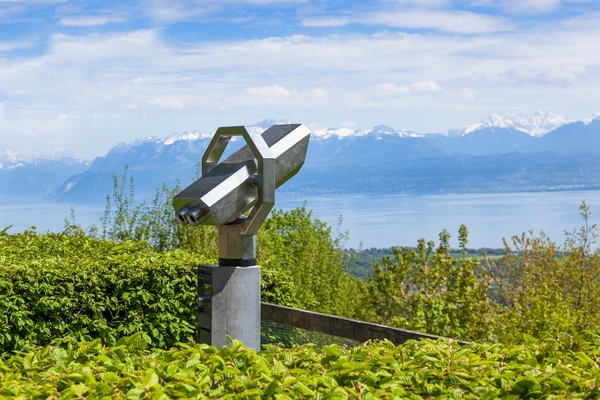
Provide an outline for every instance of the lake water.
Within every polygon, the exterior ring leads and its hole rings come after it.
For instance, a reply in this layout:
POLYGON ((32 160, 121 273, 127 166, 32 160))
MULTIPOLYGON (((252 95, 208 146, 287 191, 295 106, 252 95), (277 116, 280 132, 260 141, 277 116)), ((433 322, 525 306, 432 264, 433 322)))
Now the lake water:
MULTIPOLYGON (((572 230, 580 226, 581 222, 578 209, 584 199, 592 209, 592 222, 600 222, 600 191, 567 191, 561 192, 430 195, 416 196, 395 195, 381 196, 358 196, 338 195, 301 198, 280 194, 277 199, 277 208, 292 209, 301 205, 306 201, 308 208, 313 210, 314 215, 337 229, 339 215, 343 217, 342 231, 349 230, 350 239, 346 246, 356 248, 362 243, 363 247, 415 246, 419 238, 437 241, 439 232, 445 228, 453 235, 453 248, 457 245, 456 236, 460 224, 465 224, 469 230, 469 247, 502 247, 502 239, 532 229, 536 231, 544 230, 554 241, 563 243, 565 229, 572 230)), ((9 225, 14 225, 9 232, 20 232, 35 224, 38 231, 58 231, 63 228, 65 219, 70 215, 71 204, 0 205, 0 229, 9 225)), ((104 210, 103 206, 76 206, 75 210, 78 223, 84 226, 99 224, 99 219, 104 210)))

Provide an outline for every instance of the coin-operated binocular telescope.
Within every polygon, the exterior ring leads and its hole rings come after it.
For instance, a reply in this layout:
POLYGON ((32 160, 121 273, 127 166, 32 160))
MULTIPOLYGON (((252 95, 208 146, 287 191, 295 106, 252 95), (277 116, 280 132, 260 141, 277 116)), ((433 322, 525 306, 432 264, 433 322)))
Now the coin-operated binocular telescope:
POLYGON ((196 299, 198 310, 198 341, 221 347, 228 344, 227 336, 241 341, 248 347, 260 349, 260 267, 256 266, 256 234, 275 204, 275 190, 298 172, 304 163, 310 137, 309 129, 299 124, 273 126, 262 133, 250 132, 244 126, 218 128, 202 159, 202 177, 174 197, 173 204, 178 222, 183 225, 216 225, 219 232, 219 266, 200 266, 198 272, 198 293, 196 299), (248 144, 219 163, 220 158, 233 136, 242 136, 248 144), (248 217, 243 216, 250 209, 248 217))

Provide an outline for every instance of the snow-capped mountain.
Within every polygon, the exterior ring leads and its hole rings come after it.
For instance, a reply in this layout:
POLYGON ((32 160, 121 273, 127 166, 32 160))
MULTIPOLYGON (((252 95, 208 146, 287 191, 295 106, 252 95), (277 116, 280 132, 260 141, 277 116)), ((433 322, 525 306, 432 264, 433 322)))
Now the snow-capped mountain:
MULTIPOLYGON (((364 192, 406 193, 487 190, 535 190, 558 187, 587 187, 600 182, 600 168, 596 163, 600 152, 600 118, 591 121, 563 123, 568 119, 549 113, 537 113, 529 117, 520 116, 492 117, 455 135, 422 134, 381 125, 368 129, 359 129, 350 124, 332 128, 312 127, 313 134, 305 165, 301 173, 282 190, 315 193, 364 192), (541 132, 555 125, 561 126, 541 136, 541 132)), ((6 152, 0 154, 0 198, 4 189, 16 189, 40 196, 54 189, 46 199, 74 203, 102 203, 106 195, 112 192, 112 173, 121 174, 126 166, 134 179, 138 195, 148 199, 163 182, 173 187, 179 179, 182 185, 188 184, 197 171, 204 152, 213 134, 205 132, 185 132, 162 138, 150 137, 114 146, 105 156, 98 157, 88 165, 65 152, 56 151, 45 159, 6 152)), ((247 128, 261 131, 277 121, 263 121, 247 128)), ((226 152, 231 152, 245 143, 239 138, 226 152)))
MULTIPOLYGON (((509 130, 517 130, 534 137, 540 137, 562 126, 575 121, 558 114, 547 111, 538 111, 531 114, 515 113, 502 116, 495 114, 490 115, 481 121, 462 128, 449 130, 442 136, 464 136, 477 131, 488 128, 503 128, 509 130)), ((388 136, 409 137, 433 137, 436 133, 419 133, 408 130, 400 130, 384 125, 378 125, 368 129, 359 129, 352 126, 332 127, 322 127, 318 125, 309 125, 313 132, 313 136, 317 139, 327 139, 336 138, 341 139, 365 136, 382 137, 388 136)), ((589 123, 592 119, 584 121, 589 123)))
MULTIPOLYGON (((149 136, 141 139, 137 139, 130 143, 118 143, 110 149, 108 154, 115 154, 124 153, 132 149, 142 147, 153 146, 159 149, 158 152, 165 149, 170 146, 194 146, 197 144, 205 145, 213 136, 214 132, 212 133, 193 131, 188 131, 181 133, 175 133, 169 136, 161 138, 162 137, 149 136)), ((252 125, 246 126, 247 130, 253 131, 262 132, 271 126, 277 124, 286 124, 292 122, 279 120, 265 120, 252 125)), ((234 142, 239 139, 234 137, 232 140, 234 142)))
POLYGON ((20 152, 0 152, 0 201, 12 201, 17 198, 19 202, 35 201, 40 199, 52 191, 66 179, 74 174, 86 170, 90 164, 89 160, 79 158, 71 151, 65 149, 49 148, 49 149, 20 152))
POLYGON ((543 111, 539 111, 532 114, 510 114, 503 116, 494 114, 489 116, 478 123, 473 124, 459 129, 452 129, 448 131, 448 136, 463 136, 484 128, 496 127, 499 128, 509 128, 521 131, 535 137, 539 137, 560 127, 574 121, 563 116, 551 112, 543 111))
POLYGON ((26 163, 30 164, 48 161, 89 163, 91 160, 77 156, 73 150, 60 147, 48 147, 50 148, 29 149, 29 150, 13 152, 11 151, 0 151, 0 164, 11 164, 26 163))
POLYGON ((580 121, 567 124, 547 134, 520 150, 523 152, 534 153, 545 152, 557 154, 570 154, 574 155, 581 154, 600 154, 600 118, 596 118, 587 123, 580 121))
MULTIPOLYGON (((112 173, 121 174, 127 164, 130 175, 135 179, 137 193, 146 197, 151 196, 164 181, 172 186, 180 179, 184 185, 194 174, 213 133, 186 132, 165 138, 150 137, 127 144, 121 143, 113 147, 105 156, 96 158, 88 170, 72 176, 64 181, 49 197, 54 200, 72 202, 102 202, 112 190, 112 173)), ((337 165, 337 161, 332 159, 332 155, 345 162, 351 159, 355 166, 372 161, 374 153, 383 159, 425 157, 443 153, 429 143, 421 139, 417 133, 400 131, 382 125, 368 130, 360 130, 345 127, 312 131, 315 133, 306 164, 322 167, 337 165), (353 139, 346 140, 347 136, 353 139)), ((228 148, 223 158, 243 144, 243 140, 239 139, 228 148)), ((271 122, 262 122, 246 128, 261 131, 271 122)), ((285 189, 293 189, 298 181, 294 180, 285 189)))
POLYGON ((318 140, 323 140, 335 138, 340 139, 362 137, 368 136, 377 138, 390 137, 424 137, 428 134, 423 134, 405 130, 398 130, 386 125, 378 125, 368 129, 357 129, 353 127, 344 126, 335 128, 329 127, 325 128, 317 125, 310 126, 313 133, 313 137, 318 140))

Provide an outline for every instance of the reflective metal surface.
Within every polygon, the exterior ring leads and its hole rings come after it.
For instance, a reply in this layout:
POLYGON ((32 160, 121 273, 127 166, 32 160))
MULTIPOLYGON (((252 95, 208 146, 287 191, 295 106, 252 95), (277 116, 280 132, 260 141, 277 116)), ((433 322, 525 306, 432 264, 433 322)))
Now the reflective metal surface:
POLYGON ((183 224, 188 223, 194 225, 202 224, 225 225, 235 220, 255 205, 243 226, 242 235, 255 235, 275 202, 275 190, 298 172, 304 163, 309 142, 310 132, 304 125, 292 124, 288 125, 274 125, 261 134, 253 134, 247 131, 245 127, 227 127, 218 129, 203 157, 203 176, 174 197, 173 203, 178 221, 183 224), (219 160, 232 136, 243 136, 248 144, 220 163, 219 160))
POLYGON ((248 219, 239 217, 236 221, 219 227, 219 265, 247 266, 256 264, 256 234, 246 234, 245 232, 248 219))
POLYGON ((219 266, 200 266, 198 272, 198 291, 196 296, 198 332, 197 341, 219 347, 230 344, 229 338, 240 340, 249 348, 260 349, 260 304, 261 294, 260 267, 256 266, 256 234, 275 204, 275 190, 298 172, 304 163, 311 133, 304 125, 274 125, 261 134, 248 132, 245 127, 234 127, 218 128, 203 157, 201 178, 175 196, 173 203, 179 223, 192 225, 207 224, 217 225, 219 229, 219 266), (220 159, 233 136, 242 136, 248 144, 219 164, 220 159), (254 206, 247 217, 242 214, 254 206))

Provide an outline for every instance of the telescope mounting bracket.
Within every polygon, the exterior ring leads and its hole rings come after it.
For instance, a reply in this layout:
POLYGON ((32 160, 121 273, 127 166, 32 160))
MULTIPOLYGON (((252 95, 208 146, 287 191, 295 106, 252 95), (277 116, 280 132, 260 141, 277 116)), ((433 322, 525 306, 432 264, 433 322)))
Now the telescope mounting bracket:
POLYGON ((218 128, 202 158, 202 176, 206 175, 209 171, 217 165, 228 144, 234 136, 242 136, 258 162, 258 178, 257 183, 258 195, 257 200, 248 217, 236 231, 240 232, 242 236, 255 236, 269 214, 275 203, 276 175, 276 159, 271 150, 259 132, 250 132, 243 126, 234 126, 232 127, 222 127, 218 128))

